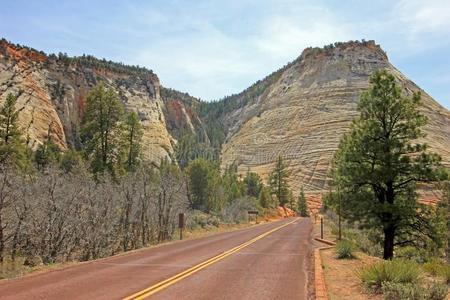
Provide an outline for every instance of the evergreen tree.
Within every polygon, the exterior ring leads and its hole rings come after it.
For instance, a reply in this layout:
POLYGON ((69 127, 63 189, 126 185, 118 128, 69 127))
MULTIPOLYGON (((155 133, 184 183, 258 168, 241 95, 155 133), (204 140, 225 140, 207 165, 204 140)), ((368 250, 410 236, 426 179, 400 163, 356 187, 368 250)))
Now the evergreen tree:
POLYGON ((16 109, 17 97, 11 93, 7 95, 4 105, 0 109, 0 165, 9 164, 20 169, 26 168, 29 164, 29 159, 27 153, 27 148, 18 124, 18 121, 20 110, 16 109))
POLYGON ((42 170, 50 164, 59 162, 60 156, 60 149, 51 139, 50 131, 51 127, 50 123, 48 130, 46 139, 43 144, 39 145, 37 149, 34 154, 34 159, 36 166, 38 170, 42 170))
POLYGON ((247 195, 251 197, 258 198, 260 194, 262 186, 262 182, 261 179, 257 173, 248 171, 245 178, 244 178, 243 182, 246 187, 246 189, 247 195))
POLYGON ((82 166, 84 162, 80 153, 75 150, 71 149, 69 149, 62 153, 60 157, 60 168, 67 173, 71 172, 79 166, 82 166))
POLYGON ((121 128, 119 123, 122 119, 123 113, 123 106, 114 90, 105 88, 101 83, 90 91, 87 98, 87 104, 85 113, 83 117, 81 130, 82 136, 82 140, 85 146, 84 150, 91 163, 91 169, 93 173, 108 171, 114 175, 120 165, 121 128))
POLYGON ((259 199, 260 205, 264 208, 270 208, 273 201, 271 196, 270 189, 267 187, 265 187, 263 186, 260 191, 259 199))
POLYGON ((309 215, 309 211, 305 196, 303 188, 303 186, 302 185, 301 189, 298 199, 297 211, 301 217, 308 217, 309 215))
POLYGON ((239 181, 237 173, 237 167, 234 165, 232 165, 226 169, 221 180, 221 184, 224 191, 227 202, 231 202, 245 195, 245 186, 243 182, 239 181))
POLYGON ((125 141, 124 149, 126 158, 125 163, 125 167, 127 171, 134 171, 138 165, 140 161, 141 151, 141 142, 143 133, 141 124, 137 115, 135 112, 130 112, 127 116, 124 125, 125 132, 124 143, 125 141))
POLYGON ((281 156, 279 156, 276 163, 274 170, 270 173, 269 178, 269 185, 271 189, 272 194, 275 195, 280 205, 284 207, 289 201, 289 186, 287 180, 289 173, 287 170, 287 166, 284 162, 281 156))
POLYGON ((219 210, 222 200, 219 196, 218 190, 221 184, 220 174, 216 166, 212 162, 200 158, 192 161, 187 165, 186 172, 188 179, 188 194, 191 206, 194 209, 204 210, 208 212, 210 211, 219 210))
POLYGON ((440 158, 434 154, 428 154, 426 145, 418 143, 417 139, 423 136, 420 128, 426 123, 426 119, 417 109, 420 102, 420 94, 416 94, 411 98, 403 96, 393 76, 384 71, 376 71, 370 79, 371 85, 370 89, 362 94, 358 107, 360 116, 353 124, 349 133, 342 140, 334 160, 334 168, 335 182, 339 182, 345 195, 342 205, 351 221, 357 221, 364 227, 378 228, 384 234, 384 259, 392 259, 394 251, 394 246, 400 244, 415 243, 419 237, 432 237, 428 234, 417 234, 426 233, 428 221, 425 213, 427 209, 418 203, 416 192, 417 182, 430 182, 439 178, 437 170, 440 165, 440 158))
POLYGON ((450 182, 447 181, 442 184, 442 198, 439 202, 436 209, 437 225, 439 229, 440 239, 448 262, 450 262, 450 182))

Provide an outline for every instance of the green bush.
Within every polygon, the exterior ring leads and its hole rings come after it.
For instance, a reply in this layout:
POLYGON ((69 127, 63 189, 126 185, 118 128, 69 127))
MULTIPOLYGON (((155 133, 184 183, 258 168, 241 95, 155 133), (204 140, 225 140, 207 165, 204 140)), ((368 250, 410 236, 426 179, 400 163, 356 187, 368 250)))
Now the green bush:
POLYGON ((446 284, 439 283, 435 283, 429 287, 428 290, 428 299, 433 300, 442 300, 446 299, 448 291, 448 288, 446 284))
POLYGON ((441 262, 439 260, 435 259, 431 259, 431 260, 425 263, 424 262, 423 268, 426 272, 434 276, 435 276, 439 275, 442 271, 443 266, 441 262))
POLYGON ((387 261, 382 261, 366 267, 359 272, 359 277, 367 288, 372 291, 379 292, 383 284, 390 283, 415 283, 421 278, 421 270, 417 263, 408 260, 398 259, 397 260, 387 261))
POLYGON ((417 284, 411 283, 397 283, 387 282, 382 284, 382 290, 383 296, 385 300, 426 300, 424 299, 433 300, 442 300, 446 299, 448 289, 446 285, 441 283, 435 283, 425 287, 417 284))
POLYGON ((430 256, 426 249, 414 247, 412 246, 407 246, 403 247, 400 247, 396 250, 395 255, 397 257, 415 261, 418 263, 425 263, 430 256))
POLYGON ((383 296, 385 300, 421 300, 426 299, 426 292, 425 288, 424 288, 419 285, 408 283, 405 284, 403 283, 386 282, 382 284, 382 289, 383 296))
POLYGON ((446 264, 441 267, 439 271, 439 275, 443 277, 447 284, 450 284, 450 265, 446 264))
POLYGON ((354 247, 352 243, 350 241, 344 240, 342 240, 338 242, 336 246, 336 250, 337 258, 340 259, 347 259, 354 258, 353 251, 354 251, 354 247))

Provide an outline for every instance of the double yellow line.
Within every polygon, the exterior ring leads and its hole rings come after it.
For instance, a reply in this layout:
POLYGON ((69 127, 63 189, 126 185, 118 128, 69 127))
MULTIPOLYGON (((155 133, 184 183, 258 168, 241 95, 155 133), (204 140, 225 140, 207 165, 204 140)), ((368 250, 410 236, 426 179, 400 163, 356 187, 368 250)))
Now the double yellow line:
POLYGON ((134 294, 123 299, 124 300, 138 300, 143 299, 152 295, 163 289, 168 287, 185 278, 205 268, 210 265, 215 263, 229 256, 250 245, 272 233, 278 230, 291 224, 298 220, 294 220, 266 232, 242 244, 220 254, 203 262, 188 269, 178 274, 160 282, 149 287, 134 294))

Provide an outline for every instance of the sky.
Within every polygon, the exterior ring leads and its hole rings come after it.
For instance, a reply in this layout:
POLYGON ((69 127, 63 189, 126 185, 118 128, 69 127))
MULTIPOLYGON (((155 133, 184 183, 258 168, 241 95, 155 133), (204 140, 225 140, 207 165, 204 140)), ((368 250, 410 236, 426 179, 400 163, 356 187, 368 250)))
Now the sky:
POLYGON ((82 0, 72 1, 28 0, 0 0, 0 36, 14 43, 25 45, 50 53, 65 52, 71 56, 86 54, 134 65, 144 66, 154 71, 164 86, 187 92, 192 95, 208 101, 239 92, 299 56, 304 48, 311 46, 323 46, 337 41, 360 40, 375 40, 387 53, 391 62, 402 72, 440 103, 450 110, 450 0, 408 0, 402 1, 382 0, 378 1, 336 0, 297 1, 291 0, 265 0, 191 1, 187 0, 109 1, 82 0))

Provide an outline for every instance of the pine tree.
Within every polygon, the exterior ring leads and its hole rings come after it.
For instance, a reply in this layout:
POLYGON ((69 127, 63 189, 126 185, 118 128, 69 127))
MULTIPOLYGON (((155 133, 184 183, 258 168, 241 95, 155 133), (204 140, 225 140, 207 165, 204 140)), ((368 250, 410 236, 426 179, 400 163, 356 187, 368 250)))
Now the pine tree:
POLYGON ((270 208, 273 201, 271 196, 270 189, 267 187, 262 187, 260 191, 259 199, 260 205, 264 208, 270 208))
POLYGON ((19 127, 18 121, 20 110, 16 109, 17 97, 11 93, 7 95, 4 105, 0 109, 0 165, 8 164, 23 170, 29 166, 29 158, 27 154, 27 148, 24 140, 22 137, 22 133, 19 127))
POLYGON ((85 113, 83 117, 81 130, 83 143, 85 147, 84 149, 87 157, 91 162, 91 169, 93 173, 108 171, 112 174, 115 174, 120 166, 120 151, 121 141, 120 139, 122 135, 120 123, 123 115, 123 106, 114 90, 105 88, 103 84, 99 84, 90 91, 87 98, 87 104, 85 113))
POLYGON ((301 217, 308 217, 309 215, 309 211, 305 196, 304 191, 302 186, 301 189, 300 193, 298 197, 298 208, 297 210, 301 217))
POLYGON ((50 130, 51 132, 51 123, 48 128, 47 137, 43 144, 39 145, 37 149, 34 154, 34 160, 36 164, 38 170, 42 170, 50 164, 59 162, 60 156, 60 149, 51 139, 50 130))
POLYGON ((392 75, 384 71, 376 71, 370 79, 371 85, 370 89, 362 94, 358 107, 360 116, 353 124, 349 133, 342 140, 334 160, 334 173, 345 195, 342 201, 342 206, 350 220, 359 222, 361 226, 379 229, 384 235, 384 259, 392 259, 395 244, 417 243, 418 237, 428 238, 432 236, 426 233, 427 216, 423 212, 428 210, 418 203, 416 192, 418 182, 431 182, 439 178, 440 157, 426 152, 426 145, 418 143, 417 139, 424 136, 420 129, 426 122, 426 118, 417 110, 420 103, 420 94, 414 94, 411 98, 403 96, 392 75))
POLYGON ((143 133, 141 124, 137 115, 135 112, 130 112, 127 116, 124 125, 125 132, 124 143, 125 141, 124 149, 126 158, 125 163, 125 167, 127 171, 134 171, 138 165, 140 161, 141 155, 141 142, 143 133))
POLYGON ((217 190, 221 183, 220 174, 216 166, 212 162, 202 159, 197 159, 190 162, 189 163, 186 169, 186 173, 188 178, 188 190, 190 203, 192 208, 201 210, 210 211, 217 210, 220 206, 217 190))
POLYGON ((269 178, 269 185, 271 189, 272 194, 275 195, 280 205, 284 207, 289 201, 289 186, 287 180, 289 173, 287 170, 287 166, 284 162, 281 156, 279 156, 275 165, 274 170, 270 173, 269 178))
POLYGON ((248 171, 243 181, 246 187, 246 191, 248 196, 258 198, 260 194, 262 186, 262 184, 261 179, 257 173, 248 171))

